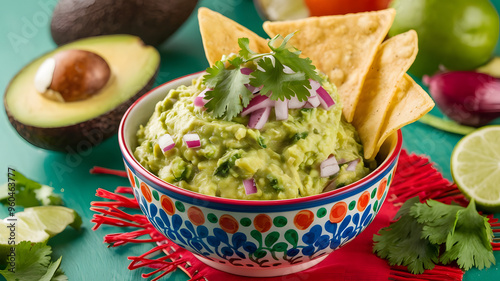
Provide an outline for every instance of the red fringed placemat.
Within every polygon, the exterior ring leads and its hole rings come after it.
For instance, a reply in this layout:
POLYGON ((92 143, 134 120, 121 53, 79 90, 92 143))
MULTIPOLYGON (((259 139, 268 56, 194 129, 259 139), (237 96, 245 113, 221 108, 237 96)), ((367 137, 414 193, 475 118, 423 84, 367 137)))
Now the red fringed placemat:
MULTIPOLYGON (((411 281, 416 280, 462 280, 464 272, 457 267, 437 265, 433 270, 426 270, 423 274, 415 275, 408 272, 404 266, 389 266, 387 262, 372 253, 372 236, 382 228, 388 226, 400 207, 407 199, 417 196, 423 201, 433 199, 448 204, 454 201, 466 207, 468 202, 454 184, 443 178, 441 174, 434 168, 428 158, 415 155, 409 155, 403 150, 400 156, 395 176, 390 188, 386 201, 373 222, 355 239, 343 247, 335 251, 319 264, 307 270, 286 276, 287 280, 323 280, 325 276, 335 276, 335 280, 368 280, 372 281, 385 280, 411 281)), ((157 245, 143 255, 127 258, 131 261, 128 267, 131 270, 142 268, 149 268, 148 273, 141 274, 145 278, 151 278, 158 280, 170 272, 181 269, 193 280, 228 280, 239 281, 256 279, 233 275, 208 267, 189 252, 170 241, 156 230, 142 214, 130 214, 133 209, 139 209, 139 205, 132 195, 132 187, 119 187, 113 192, 98 188, 96 196, 108 200, 104 201, 91 202, 91 210, 96 212, 92 220, 95 224, 93 231, 104 225, 120 227, 123 232, 104 236, 104 242, 112 248, 129 243, 149 243, 153 242, 157 245)), ((500 251, 500 223, 490 215, 490 222, 495 234, 493 245, 493 250, 500 251)), ((126 177, 125 172, 99 168, 95 168, 90 172, 112 174, 126 177)), ((259 280, 283 280, 283 276, 274 278, 259 278, 259 280)))

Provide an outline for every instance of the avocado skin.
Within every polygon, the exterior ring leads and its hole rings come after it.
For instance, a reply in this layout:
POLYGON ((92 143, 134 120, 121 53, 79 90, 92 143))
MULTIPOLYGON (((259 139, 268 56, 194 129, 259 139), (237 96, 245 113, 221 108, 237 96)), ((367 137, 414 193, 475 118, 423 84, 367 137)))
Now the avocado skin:
POLYGON ((117 34, 129 34, 138 36, 148 45, 158 46, 177 30, 185 21, 193 11, 198 1, 194 0, 102 0, 95 1, 89 0, 60 0, 54 10, 51 23, 51 32, 54 42, 59 45, 71 42, 81 38, 100 35, 117 34))
POLYGON ((86 150, 99 144, 106 139, 116 134, 122 117, 127 110, 134 102, 151 89, 155 81, 158 72, 158 68, 149 81, 137 94, 113 109, 92 119, 76 124, 67 126, 50 128, 43 128, 24 124, 13 117, 9 111, 4 95, 4 103, 6 112, 9 120, 20 136, 33 145, 45 149, 64 152, 70 152, 86 150))

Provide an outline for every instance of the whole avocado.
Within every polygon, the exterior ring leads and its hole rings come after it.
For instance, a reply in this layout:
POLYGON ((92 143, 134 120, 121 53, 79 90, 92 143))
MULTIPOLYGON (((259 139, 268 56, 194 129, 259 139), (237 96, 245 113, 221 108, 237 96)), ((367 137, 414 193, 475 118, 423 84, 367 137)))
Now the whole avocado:
POLYGON ((59 45, 65 44, 82 38, 101 35, 120 34, 129 34, 139 36, 146 44, 156 46, 162 43, 182 25, 192 12, 197 4, 197 0, 60 0, 54 10, 51 23, 51 32, 54 42, 59 45))
POLYGON ((416 60, 410 70, 412 74, 419 76, 426 74, 433 74, 441 65, 450 70, 472 70, 486 63, 491 57, 497 43, 499 32, 499 15, 489 0, 392 0, 391 7, 395 8, 397 12, 394 22, 389 32, 389 37, 413 29, 418 33, 419 43, 419 51, 416 60))

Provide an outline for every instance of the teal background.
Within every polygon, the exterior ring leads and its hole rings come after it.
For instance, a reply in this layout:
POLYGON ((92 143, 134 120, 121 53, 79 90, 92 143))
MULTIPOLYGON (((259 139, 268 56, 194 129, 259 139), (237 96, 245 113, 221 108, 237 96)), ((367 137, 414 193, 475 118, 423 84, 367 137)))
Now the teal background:
MULTIPOLYGON (((34 180, 53 186, 64 199, 65 205, 76 210, 83 217, 83 229, 79 232, 69 229, 48 241, 54 251, 54 259, 63 255, 62 266, 70 280, 141 280, 140 274, 146 272, 141 270, 129 271, 127 256, 139 255, 150 249, 152 245, 130 245, 117 248, 107 248, 103 241, 104 234, 115 232, 118 228, 104 227, 94 232, 90 220, 93 214, 89 209, 91 201, 96 200, 95 191, 99 187, 110 190, 121 185, 128 185, 127 180, 112 176, 100 175, 90 175, 88 171, 94 166, 123 169, 123 165, 116 135, 90 150, 68 154, 48 151, 34 147, 22 139, 9 123, 4 110, 0 110, 0 184, 7 181, 6 175, 8 167, 18 170, 34 180)), ((3 2, 0 11, 0 89, 5 89, 10 79, 25 65, 38 56, 57 47, 50 37, 50 17, 57 0, 18 0, 3 2)), ((166 42, 158 48, 161 54, 161 65, 156 83, 157 85, 187 74, 203 70, 207 67, 195 12, 187 22, 166 42)), ((403 128, 404 147, 411 152, 428 155, 447 179, 451 179, 449 165, 451 151, 461 136, 439 131, 417 122, 403 128)), ((262 36, 266 36, 261 26, 262 21, 250 0, 202 0, 198 5, 211 8, 246 26, 262 36)), ((466 273, 464 280, 500 280, 499 264, 487 270, 471 270, 466 273)), ((180 271, 169 276, 168 280, 186 280, 185 275, 180 271)), ((5 208, 0 208, 0 218, 8 216, 5 208)), ((500 0, 492 1, 499 10, 500 0)), ((438 109, 433 109, 432 114, 441 115, 438 109)), ((496 54, 500 56, 500 49, 497 45, 496 54)), ((500 261, 500 254, 496 252, 496 259, 500 261)))

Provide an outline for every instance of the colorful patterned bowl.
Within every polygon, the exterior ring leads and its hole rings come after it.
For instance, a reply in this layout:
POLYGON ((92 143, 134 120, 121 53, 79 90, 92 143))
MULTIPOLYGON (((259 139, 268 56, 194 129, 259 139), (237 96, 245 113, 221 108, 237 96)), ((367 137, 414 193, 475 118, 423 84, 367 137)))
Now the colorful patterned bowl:
POLYGON ((164 84, 154 89, 133 104, 125 114, 119 128, 119 143, 126 169, 136 197, 142 210, 152 224, 169 239, 192 252, 195 256, 208 265, 223 271, 239 275, 259 277, 284 275, 310 268, 324 259, 335 250, 352 240, 372 222, 385 199, 397 162, 402 143, 402 135, 400 130, 386 141, 379 154, 379 167, 369 175, 356 183, 322 194, 303 198, 269 201, 255 201, 219 198, 200 194, 179 188, 161 180, 141 166, 133 155, 133 150, 136 146, 136 133, 140 124, 145 124, 154 110, 156 103, 164 98, 170 89, 174 89, 181 85, 187 85, 202 73, 196 73, 164 84))

